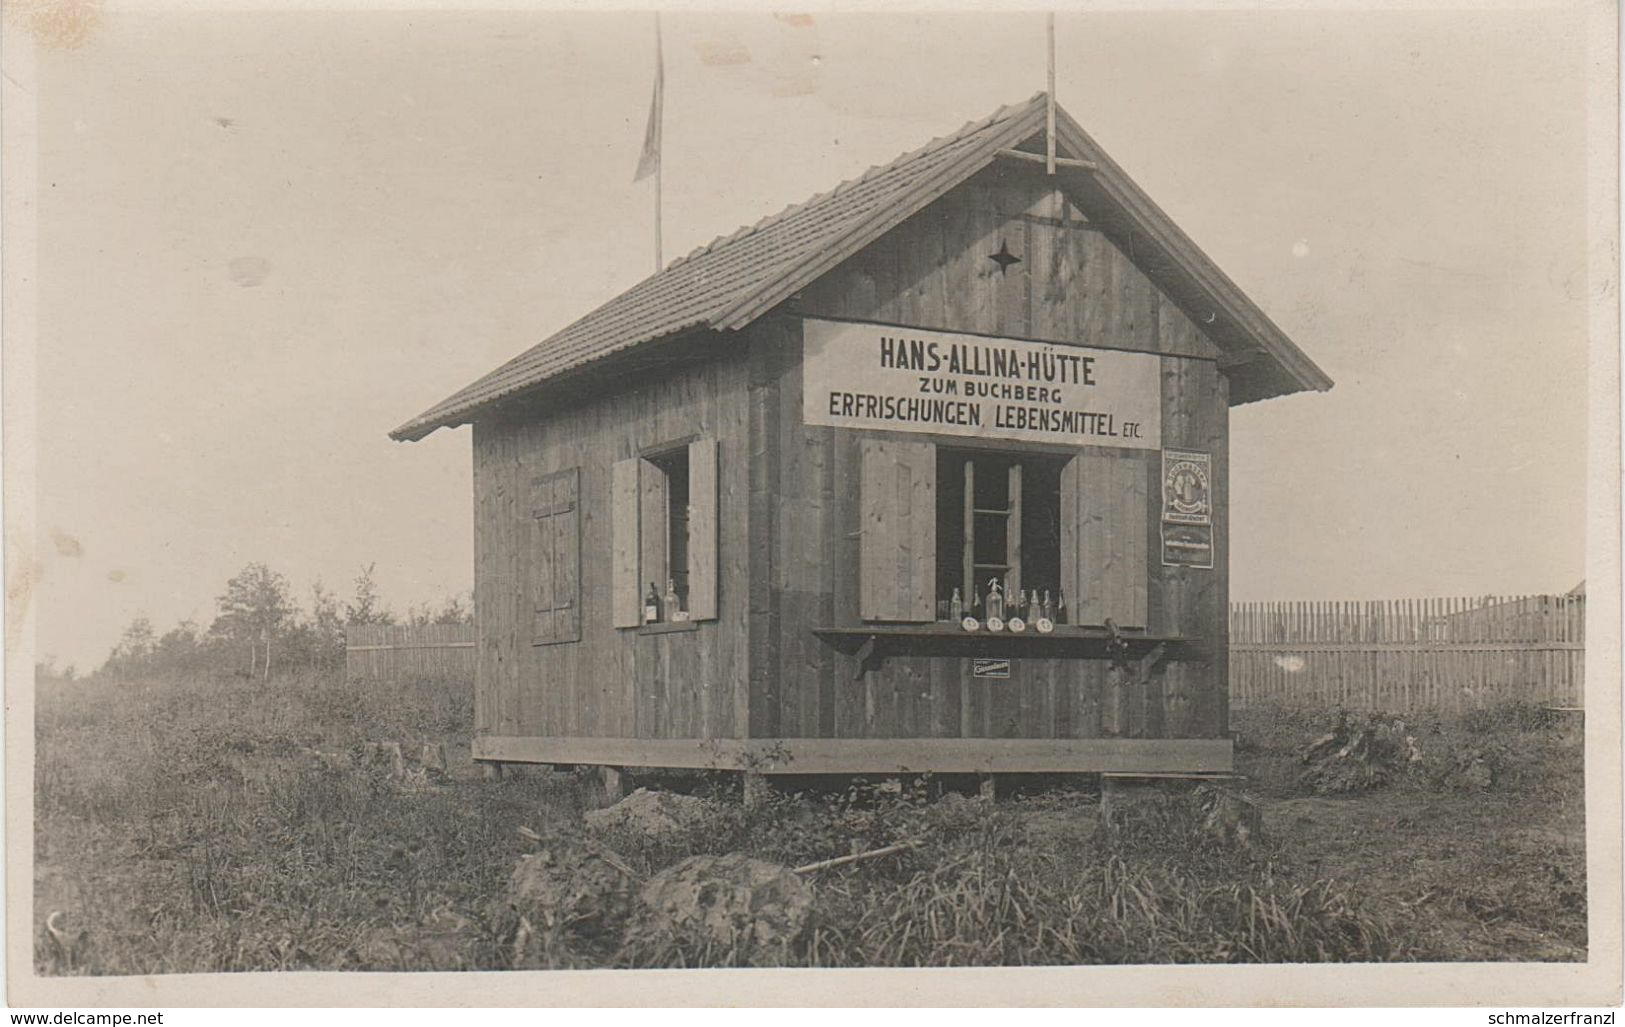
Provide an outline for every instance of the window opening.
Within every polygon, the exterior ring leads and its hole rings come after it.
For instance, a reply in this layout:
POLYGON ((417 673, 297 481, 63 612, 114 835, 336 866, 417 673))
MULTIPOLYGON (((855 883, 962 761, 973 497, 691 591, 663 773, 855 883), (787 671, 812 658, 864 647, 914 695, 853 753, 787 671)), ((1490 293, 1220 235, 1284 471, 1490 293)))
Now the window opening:
MULTIPOLYGON (((665 520, 667 557, 664 577, 653 583, 663 599, 669 584, 674 587, 680 609, 689 610, 689 533, 690 505, 689 454, 687 446, 668 453, 652 456, 647 460, 665 474, 667 507, 665 520)), ((665 610, 662 619, 670 619, 671 611, 665 610)))
POLYGON ((1016 602, 1024 595, 1032 602, 1048 591, 1053 605, 1060 599, 1060 477, 1065 458, 938 449, 937 571, 939 619, 951 619, 951 598, 957 588, 963 612, 981 618, 992 580, 1016 602))

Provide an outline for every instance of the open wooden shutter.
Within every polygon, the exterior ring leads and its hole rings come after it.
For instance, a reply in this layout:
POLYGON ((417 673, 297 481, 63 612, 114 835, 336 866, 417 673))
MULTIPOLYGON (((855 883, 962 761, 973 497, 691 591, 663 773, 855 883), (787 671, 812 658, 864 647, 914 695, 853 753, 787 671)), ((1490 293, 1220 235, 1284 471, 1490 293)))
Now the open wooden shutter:
POLYGON ((612 466, 611 487, 611 532, 612 536, 611 601, 613 625, 617 627, 635 627, 641 622, 641 608, 642 586, 639 580, 639 563, 641 544, 639 526, 640 495, 639 490, 639 457, 616 461, 612 466))
POLYGON ((689 491, 688 538, 688 609, 692 620, 709 620, 718 618, 717 578, 718 574, 717 526, 718 482, 717 445, 715 439, 698 439, 688 445, 689 491))
POLYGON ((936 449, 929 443, 866 439, 861 443, 861 482, 860 617, 867 620, 926 622, 935 621, 936 536, 936 449))
POLYGON ((669 481, 664 471, 646 459, 638 459, 639 528, 640 541, 637 596, 641 613, 642 606, 641 599, 651 582, 657 594, 664 596, 669 569, 668 548, 670 533, 668 521, 669 511, 669 481))
POLYGON ((580 640, 579 587, 579 471, 573 469, 532 479, 531 488, 533 619, 533 642, 537 645, 580 640))
POLYGON ((1100 625, 1109 617, 1120 627, 1144 628, 1148 623, 1147 544, 1147 464, 1138 454, 1127 457, 1087 453, 1075 456, 1063 469, 1061 479, 1061 586, 1068 602, 1068 619, 1075 624, 1100 625))

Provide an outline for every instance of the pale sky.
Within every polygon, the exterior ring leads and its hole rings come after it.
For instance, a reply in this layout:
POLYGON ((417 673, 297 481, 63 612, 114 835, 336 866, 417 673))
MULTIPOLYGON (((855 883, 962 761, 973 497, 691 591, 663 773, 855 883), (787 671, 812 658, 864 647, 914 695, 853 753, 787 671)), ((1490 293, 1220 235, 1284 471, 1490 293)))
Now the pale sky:
MULTIPOLYGON (((317 577, 343 594, 368 562, 393 605, 436 600, 472 585, 470 430, 441 431, 419 444, 392 443, 385 432, 644 277, 652 269, 651 183, 631 183, 650 96, 654 34, 648 14, 245 13, 108 15, 84 45, 38 55, 38 396, 39 652, 91 669, 139 612, 163 631, 185 616, 207 623, 226 578, 252 560, 287 574, 304 601, 317 577)), ((1567 590, 1585 574, 1586 284, 1584 31, 1578 13, 1541 11, 1062 13, 1057 23, 1058 99, 1142 186, 1337 382, 1337 388, 1232 410, 1232 599, 1378 598, 1567 590)), ((1042 89, 1044 20, 1037 14, 665 15, 667 259, 1042 89)))

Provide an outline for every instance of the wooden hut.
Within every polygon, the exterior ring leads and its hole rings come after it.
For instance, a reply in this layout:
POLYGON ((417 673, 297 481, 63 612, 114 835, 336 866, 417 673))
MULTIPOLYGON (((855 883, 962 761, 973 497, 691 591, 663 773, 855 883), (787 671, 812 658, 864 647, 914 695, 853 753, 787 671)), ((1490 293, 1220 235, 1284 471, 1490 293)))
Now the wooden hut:
POLYGON ((1226 772, 1231 766, 1227 700, 1227 408, 1331 384, 1331 380, 1240 291, 1063 110, 1055 111, 1056 168, 1046 167, 1047 97, 1041 93, 685 256, 392 432, 401 441, 472 423, 475 496, 476 760, 623 767, 739 767, 767 773, 1226 772))

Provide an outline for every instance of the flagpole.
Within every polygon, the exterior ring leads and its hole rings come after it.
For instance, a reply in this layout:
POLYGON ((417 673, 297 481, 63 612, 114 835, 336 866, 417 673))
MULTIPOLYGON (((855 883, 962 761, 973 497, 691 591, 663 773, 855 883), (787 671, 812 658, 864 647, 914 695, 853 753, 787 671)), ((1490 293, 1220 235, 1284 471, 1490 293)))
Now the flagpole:
MULTIPOLYGON (((662 204, 664 155, 662 151, 655 167, 655 244, 656 264, 655 269, 657 273, 663 268, 663 254, 662 231, 663 223, 662 204)), ((657 87, 662 94, 658 102, 660 108, 657 116, 660 120, 660 125, 657 129, 660 147, 663 152, 663 47, 659 14, 656 9, 655 18, 657 49, 657 66, 660 83, 657 87)))
POLYGON ((1054 15, 1052 11, 1046 15, 1047 42, 1046 135, 1046 170, 1048 175, 1053 176, 1056 172, 1055 115, 1056 106, 1055 97, 1055 24, 1054 15))

